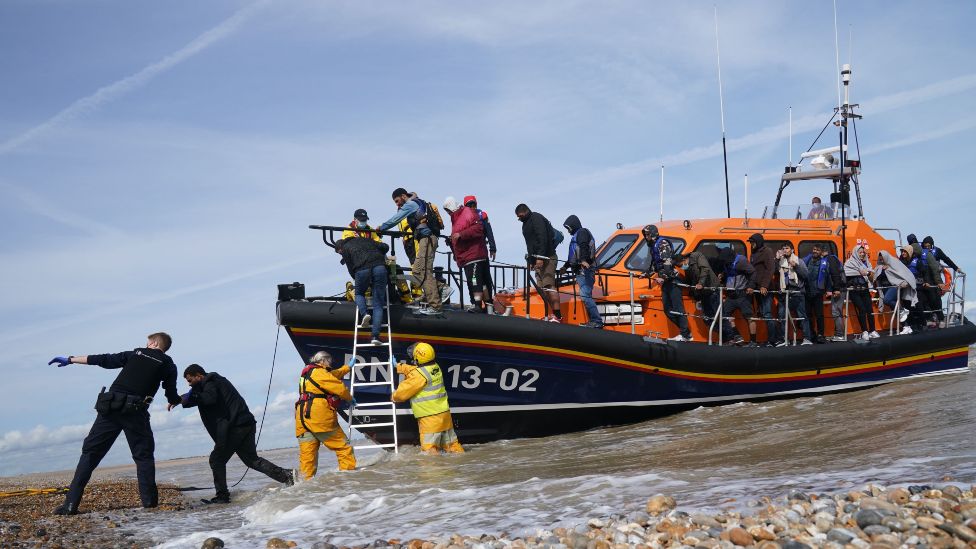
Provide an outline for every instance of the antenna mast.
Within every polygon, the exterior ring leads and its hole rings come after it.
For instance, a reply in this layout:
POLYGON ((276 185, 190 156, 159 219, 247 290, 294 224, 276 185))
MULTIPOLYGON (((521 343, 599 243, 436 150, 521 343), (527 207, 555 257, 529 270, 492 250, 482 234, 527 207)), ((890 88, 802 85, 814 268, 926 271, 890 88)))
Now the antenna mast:
POLYGON ((663 216, 664 206, 663 208, 664 200, 664 164, 661 167, 660 193, 660 214, 659 221, 663 222, 663 216))
POLYGON ((716 50, 719 90, 721 124, 722 134, 723 159, 724 165, 725 185, 727 204, 727 217, 731 219, 731 214, 729 192, 728 165, 727 158, 726 133, 724 117, 724 106, 720 59, 718 21, 717 6, 715 6, 714 11, 716 50))

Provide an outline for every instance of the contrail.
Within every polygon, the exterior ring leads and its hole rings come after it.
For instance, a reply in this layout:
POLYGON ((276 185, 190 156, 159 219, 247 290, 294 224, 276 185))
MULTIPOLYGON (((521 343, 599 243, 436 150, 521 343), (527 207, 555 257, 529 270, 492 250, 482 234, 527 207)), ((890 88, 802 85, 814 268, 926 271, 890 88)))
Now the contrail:
POLYGON ((46 121, 0 144, 0 155, 7 154, 63 124, 95 110, 103 105, 120 97, 146 84, 155 77, 203 51, 210 46, 234 33, 243 23, 270 1, 261 0, 238 11, 218 25, 198 36, 184 47, 131 75, 99 89, 94 93, 76 101, 46 121))

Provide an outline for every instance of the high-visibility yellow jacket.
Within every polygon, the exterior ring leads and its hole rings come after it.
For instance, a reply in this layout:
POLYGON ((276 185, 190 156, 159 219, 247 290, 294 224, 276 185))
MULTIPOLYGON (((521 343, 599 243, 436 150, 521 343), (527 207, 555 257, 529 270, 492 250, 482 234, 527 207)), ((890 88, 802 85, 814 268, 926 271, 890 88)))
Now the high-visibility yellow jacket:
POLYGON ((296 404, 295 417, 296 437, 300 436, 307 432, 327 432, 332 431, 338 427, 337 412, 329 405, 326 399, 314 395, 335 395, 348 402, 353 398, 341 380, 351 369, 345 365, 339 368, 330 371, 320 367, 313 368, 308 376, 301 377, 299 383, 300 400, 296 404), (313 397, 306 402, 301 399, 302 393, 307 393, 313 397))
POLYGON ((449 412, 449 407, 447 393, 443 381, 443 377, 440 367, 435 363, 431 363, 421 366, 415 366, 402 363, 397 365, 397 372, 405 376, 398 386, 392 397, 395 402, 410 401, 413 413, 416 418, 421 418, 438 414, 449 412))

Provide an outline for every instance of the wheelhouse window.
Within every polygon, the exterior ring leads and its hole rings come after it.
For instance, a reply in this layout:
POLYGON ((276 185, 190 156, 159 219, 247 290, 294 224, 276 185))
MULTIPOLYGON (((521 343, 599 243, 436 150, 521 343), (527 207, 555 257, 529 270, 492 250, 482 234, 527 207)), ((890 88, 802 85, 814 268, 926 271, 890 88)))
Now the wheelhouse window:
POLYGON ((837 256, 837 248, 835 243, 831 241, 801 241, 797 250, 797 254, 801 259, 811 254, 813 246, 818 244, 827 251, 828 255, 832 255, 837 256))
POLYGON ((616 265, 638 238, 638 235, 632 234, 623 234, 615 237, 603 245, 597 255, 596 263, 600 268, 609 269, 616 265))
MULTIPOLYGON (((627 259, 625 266, 628 270, 639 271, 646 271, 650 265, 650 249, 643 241, 637 248, 627 259)), ((679 253, 685 248, 685 241, 679 238, 663 236, 662 237, 669 241, 673 249, 674 253, 679 253)))

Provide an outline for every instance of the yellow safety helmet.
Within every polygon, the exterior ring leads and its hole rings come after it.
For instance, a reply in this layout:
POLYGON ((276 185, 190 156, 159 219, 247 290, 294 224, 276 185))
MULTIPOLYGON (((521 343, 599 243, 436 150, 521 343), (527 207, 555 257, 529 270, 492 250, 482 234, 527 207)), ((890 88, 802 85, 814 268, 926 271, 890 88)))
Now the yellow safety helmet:
POLYGON ((408 354, 415 364, 420 365, 427 364, 435 360, 435 352, 433 348, 430 344, 423 342, 412 344, 407 350, 408 354))

